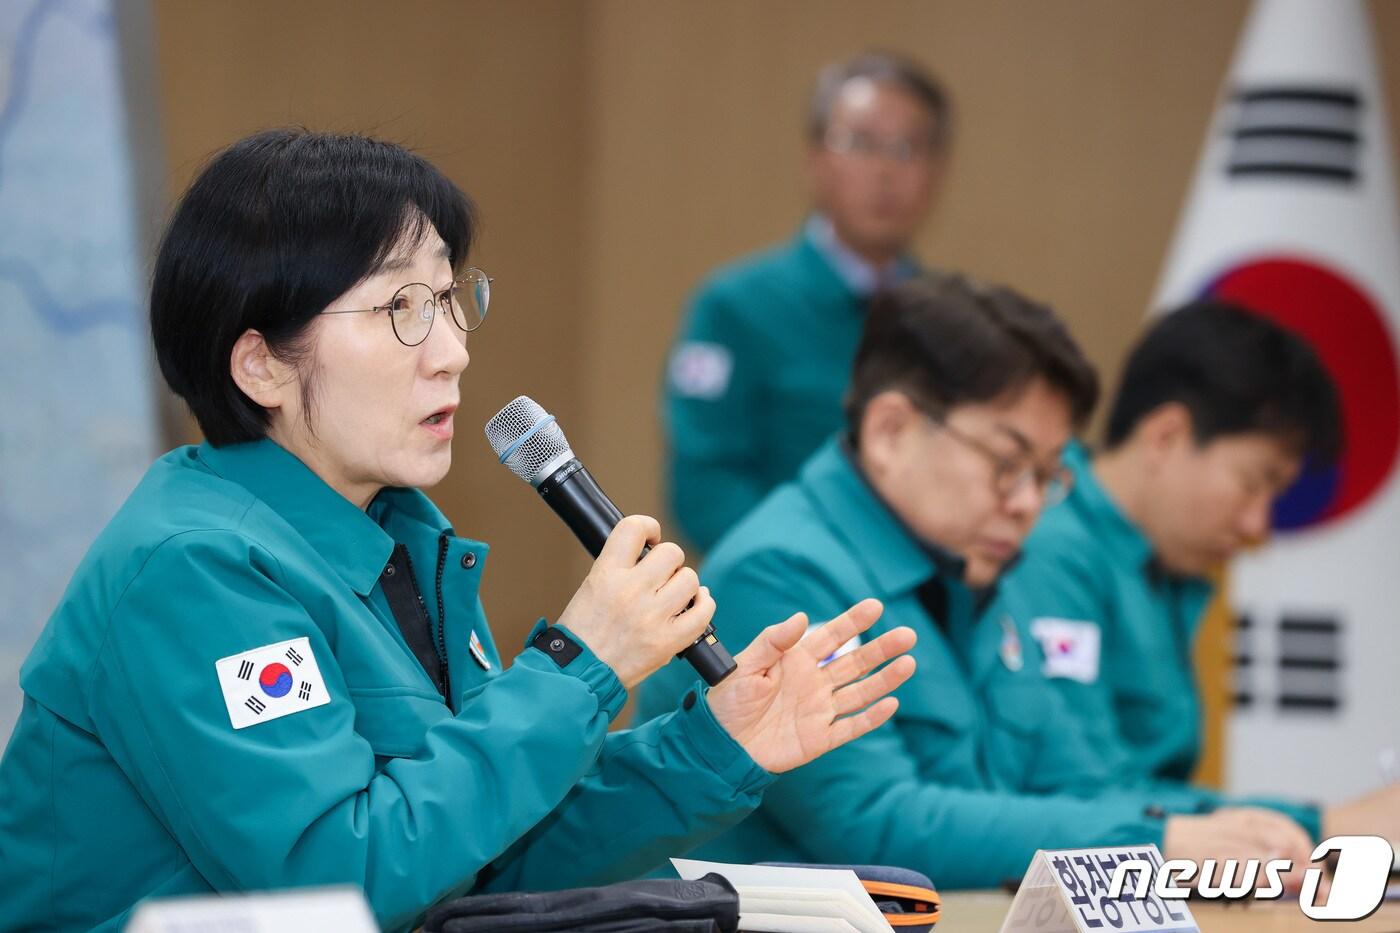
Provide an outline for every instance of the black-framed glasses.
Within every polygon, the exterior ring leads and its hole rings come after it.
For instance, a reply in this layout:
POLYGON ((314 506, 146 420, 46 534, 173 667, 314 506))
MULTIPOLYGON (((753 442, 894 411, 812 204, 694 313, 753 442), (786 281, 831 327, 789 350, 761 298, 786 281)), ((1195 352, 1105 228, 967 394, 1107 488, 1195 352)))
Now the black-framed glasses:
POLYGON ((1062 465, 1048 468, 1025 457, 1007 457, 985 443, 950 425, 944 415, 924 414, 936 426, 961 443, 985 457, 994 467, 994 488, 1003 501, 1008 500, 1032 484, 1040 493, 1044 508, 1056 505, 1066 498, 1073 486, 1074 477, 1072 471, 1062 465))
POLYGON ((385 313, 391 323, 396 338, 405 346, 417 346, 426 339, 439 312, 450 317, 463 335, 480 327, 486 317, 493 278, 476 268, 471 268, 441 291, 422 283, 410 283, 399 288, 386 304, 364 309, 350 309, 321 312, 325 314, 363 313, 385 313))

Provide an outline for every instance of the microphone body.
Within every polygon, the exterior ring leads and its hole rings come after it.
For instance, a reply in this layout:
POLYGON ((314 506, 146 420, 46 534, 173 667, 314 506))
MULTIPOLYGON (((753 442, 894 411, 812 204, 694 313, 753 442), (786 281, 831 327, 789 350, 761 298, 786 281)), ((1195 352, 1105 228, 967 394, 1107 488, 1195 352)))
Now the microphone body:
MULTIPOLYGON (((609 535, 623 515, 573 453, 552 417, 527 397, 522 396, 510 403, 487 424, 487 436, 502 462, 535 487, 541 497, 565 523, 594 558, 599 555, 609 535)), ((698 639, 678 655, 692 665, 708 685, 715 686, 736 669, 737 664, 718 639, 711 624, 698 639)))
POLYGON ((539 485, 537 490, 541 497, 575 534, 594 559, 600 554, 610 533, 623 516, 589 472, 576 458, 572 458, 539 485))

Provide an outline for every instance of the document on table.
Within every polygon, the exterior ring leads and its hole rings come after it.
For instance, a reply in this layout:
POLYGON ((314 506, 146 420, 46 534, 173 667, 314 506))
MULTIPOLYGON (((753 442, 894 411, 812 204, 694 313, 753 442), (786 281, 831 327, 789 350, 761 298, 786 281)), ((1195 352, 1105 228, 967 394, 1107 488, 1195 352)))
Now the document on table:
POLYGON ((740 929, 760 933, 889 933, 891 928, 855 874, 850 870, 741 865, 672 858, 671 862, 682 879, 695 880, 711 872, 724 877, 739 893, 740 929))

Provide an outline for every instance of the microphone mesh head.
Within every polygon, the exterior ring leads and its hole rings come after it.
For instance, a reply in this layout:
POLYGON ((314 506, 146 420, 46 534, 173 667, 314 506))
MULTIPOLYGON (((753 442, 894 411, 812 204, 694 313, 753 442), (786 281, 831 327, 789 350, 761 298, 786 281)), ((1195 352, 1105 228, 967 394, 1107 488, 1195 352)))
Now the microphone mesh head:
POLYGON ((554 420, 537 402, 523 395, 512 400, 487 422, 485 431, 488 441, 502 463, 520 478, 536 486, 548 477, 554 466, 570 459, 574 456, 565 436, 554 420))

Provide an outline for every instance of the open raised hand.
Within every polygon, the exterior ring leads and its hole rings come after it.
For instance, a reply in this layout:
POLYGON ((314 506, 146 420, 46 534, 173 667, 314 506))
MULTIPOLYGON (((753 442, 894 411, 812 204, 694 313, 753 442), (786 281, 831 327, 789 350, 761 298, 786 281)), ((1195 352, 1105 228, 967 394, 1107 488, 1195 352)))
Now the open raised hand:
POLYGON ((867 598, 805 637, 807 618, 803 612, 765 629, 737 658, 738 670, 708 692, 708 702, 718 721, 758 764, 773 773, 791 770, 873 730, 890 718, 897 708, 897 699, 886 696, 914 673, 915 659, 903 654, 915 643, 915 632, 906 626, 894 629, 822 667, 821 662, 856 635, 863 633, 878 619, 884 607, 876 600, 867 598), (891 658, 892 662, 872 676, 865 676, 891 658))

